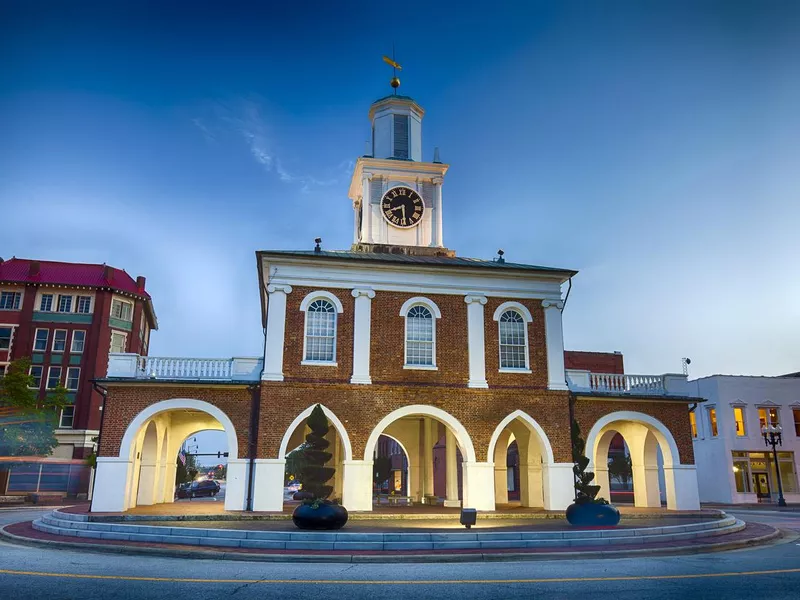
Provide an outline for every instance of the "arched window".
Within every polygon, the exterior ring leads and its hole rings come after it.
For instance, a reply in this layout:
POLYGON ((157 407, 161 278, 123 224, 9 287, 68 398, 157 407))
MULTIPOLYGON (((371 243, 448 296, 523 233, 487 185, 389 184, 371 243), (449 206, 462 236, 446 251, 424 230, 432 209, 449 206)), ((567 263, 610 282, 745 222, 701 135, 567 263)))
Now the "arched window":
POLYGON ((424 305, 415 305, 410 308, 406 315, 406 356, 405 363, 409 366, 435 366, 435 341, 434 318, 432 312, 424 305))
POLYGON ((517 310, 504 310, 499 319, 499 335, 500 369, 528 369, 528 359, 526 325, 524 318, 517 310))
POLYGON ((336 358, 335 354, 336 348, 336 320, 337 310, 331 302, 325 299, 315 299, 308 305, 306 315, 304 360, 314 362, 334 362, 336 358))

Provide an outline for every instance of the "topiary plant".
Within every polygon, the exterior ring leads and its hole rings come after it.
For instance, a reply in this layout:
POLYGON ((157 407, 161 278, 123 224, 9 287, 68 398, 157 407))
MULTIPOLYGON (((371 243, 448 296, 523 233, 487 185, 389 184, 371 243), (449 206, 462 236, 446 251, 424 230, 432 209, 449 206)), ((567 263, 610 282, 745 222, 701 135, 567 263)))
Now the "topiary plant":
POLYGON ((317 506, 328 498, 333 490, 333 486, 325 484, 334 476, 335 468, 325 466, 333 455, 325 451, 329 444, 325 437, 329 430, 329 423, 321 407, 318 403, 312 411, 306 423, 311 431, 306 437, 305 446, 302 451, 303 455, 303 464, 298 474, 304 491, 312 495, 306 502, 317 506))
POLYGON ((572 452, 572 458, 574 463, 573 470, 575 477, 575 487, 576 491, 575 500, 575 504, 610 504, 606 499, 596 497, 600 490, 600 485, 590 485, 596 475, 592 472, 585 471, 590 461, 585 455, 585 442, 581 435, 580 428, 577 422, 573 420, 571 430, 572 452))

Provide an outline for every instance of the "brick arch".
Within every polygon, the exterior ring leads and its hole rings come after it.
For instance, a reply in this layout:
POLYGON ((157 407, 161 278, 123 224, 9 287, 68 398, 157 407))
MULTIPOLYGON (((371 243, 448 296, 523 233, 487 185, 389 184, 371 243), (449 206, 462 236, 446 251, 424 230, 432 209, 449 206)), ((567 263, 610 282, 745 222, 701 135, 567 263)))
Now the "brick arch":
MULTIPOLYGON (((342 421, 337 417, 335 413, 325 406, 320 404, 325 415, 334 427, 341 438, 345 451, 344 460, 353 460, 353 452, 350 439, 342 421)), ((313 404, 301 412, 287 428, 281 441, 278 452, 278 459, 285 459, 290 439, 295 430, 308 418, 316 405, 317 404, 313 404)))

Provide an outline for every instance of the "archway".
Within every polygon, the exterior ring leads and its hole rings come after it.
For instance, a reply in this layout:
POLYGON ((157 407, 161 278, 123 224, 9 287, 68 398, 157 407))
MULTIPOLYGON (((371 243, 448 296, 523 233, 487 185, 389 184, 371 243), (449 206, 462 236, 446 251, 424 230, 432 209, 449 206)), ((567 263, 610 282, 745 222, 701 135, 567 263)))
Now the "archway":
POLYGON ((589 469, 595 472, 597 484, 601 487, 600 496, 609 499, 611 490, 608 467, 609 450, 613 439, 619 434, 623 437, 629 450, 632 470, 634 505, 638 507, 660 507, 662 494, 660 480, 662 480, 668 509, 700 508, 697 498, 697 485, 694 465, 681 465, 678 447, 669 429, 662 423, 650 415, 628 411, 620 411, 603 416, 594 424, 586 438, 586 447, 590 460, 589 469))
MULTIPOLYGON (((408 480, 407 499, 418 504, 441 504, 452 507, 463 505, 468 506, 470 501, 467 468, 477 462, 471 438, 462 424, 450 414, 435 407, 423 405, 412 405, 398 409, 387 415, 373 428, 365 447, 365 461, 372 462, 380 436, 387 435, 398 441, 406 450, 408 461, 408 480), (439 461, 434 461, 435 445, 443 440, 443 451, 439 461), (444 485, 438 490, 436 484, 437 473, 442 478, 444 485), (458 459, 461 455, 463 463, 458 459)), ((361 481, 359 486, 366 487, 366 481, 361 481)), ((475 483, 480 485, 476 476, 475 483)))
POLYGON ((385 497, 387 503, 391 501, 389 496, 405 498, 409 497, 409 487, 410 464, 408 451, 400 441, 390 435, 384 434, 379 437, 374 460, 375 492, 381 498, 385 497))
MULTIPOLYGON (((330 444, 326 451, 331 453, 331 458, 327 465, 335 469, 331 499, 342 502, 344 497, 344 466, 346 461, 352 461, 352 448, 348 434, 339 418, 327 407, 320 405, 329 422, 329 431, 326 437, 330 444)), ((316 404, 308 407, 296 417, 284 434, 279 448, 278 461, 291 465, 291 460, 287 461, 287 457, 300 448, 310 430, 307 426, 307 420, 316 404)), ((292 502, 293 489, 284 485, 283 500, 292 502)), ((283 484, 287 483, 288 478, 297 474, 284 473, 283 484)))
POLYGON ((243 510, 245 502, 245 485, 247 474, 247 461, 238 459, 238 443, 235 428, 227 415, 213 404, 194 399, 172 399, 156 403, 142 410, 127 427, 120 444, 119 454, 115 457, 98 457, 92 512, 122 512, 139 505, 143 506, 173 501, 178 450, 184 439, 196 432, 209 429, 224 431, 229 455, 225 504, 225 510, 243 510))
POLYGON ((531 416, 521 410, 517 410, 509 415, 496 427, 489 444, 487 460, 494 463, 494 491, 496 504, 508 504, 510 475, 508 464, 509 451, 515 444, 518 458, 516 478, 519 482, 519 504, 524 507, 549 508, 554 504, 550 497, 549 485, 545 485, 544 471, 554 463, 552 447, 543 429, 531 416))

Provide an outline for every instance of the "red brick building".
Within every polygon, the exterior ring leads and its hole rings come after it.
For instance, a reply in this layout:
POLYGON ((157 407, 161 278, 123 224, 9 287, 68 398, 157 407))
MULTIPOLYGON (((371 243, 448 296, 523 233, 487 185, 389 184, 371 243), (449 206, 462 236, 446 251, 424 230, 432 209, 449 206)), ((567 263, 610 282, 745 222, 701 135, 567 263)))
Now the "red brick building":
POLYGON ((144 358, 128 354, 112 354, 104 384, 109 390, 99 454, 94 511, 122 511, 134 506, 172 501, 176 453, 185 437, 204 428, 226 432, 229 453, 226 510, 282 510, 286 455, 302 443, 307 416, 320 403, 329 419, 335 495, 350 510, 369 511, 373 505, 373 460, 382 435, 395 440, 406 455, 407 467, 403 488, 414 502, 470 506, 484 511, 509 502, 508 448, 518 453, 519 503, 556 511, 564 508, 574 499, 570 431, 572 418, 581 425, 591 460, 606 498, 609 491, 607 460, 612 438, 621 433, 631 450, 637 505, 686 509, 699 507, 688 411, 689 398, 685 375, 624 375, 621 356, 598 353, 564 354, 562 324, 565 301, 562 288, 577 271, 512 261, 501 253, 493 261, 461 257, 444 245, 442 185, 449 165, 421 159, 422 108, 410 97, 392 96, 374 102, 369 112, 373 135, 371 155, 358 158, 348 194, 353 208, 353 246, 347 251, 309 250, 256 252, 262 314, 265 342, 263 358, 210 360, 144 358), (445 452, 437 451, 445 473, 444 490, 433 481, 437 458, 433 447, 443 442, 445 452))
POLYGON ((72 404, 62 411, 56 435, 60 445, 53 451, 55 457, 83 459, 93 451, 92 439, 99 434, 103 396, 92 386, 92 380, 106 376, 109 352, 127 352, 147 356, 151 330, 158 328, 152 301, 146 290, 144 277, 133 278, 124 271, 107 265, 69 263, 13 258, 5 261, 0 257, 0 373, 4 372, 7 364, 13 360, 25 357, 31 359, 31 370, 40 398, 44 399, 48 389, 60 383, 68 389, 72 404))

